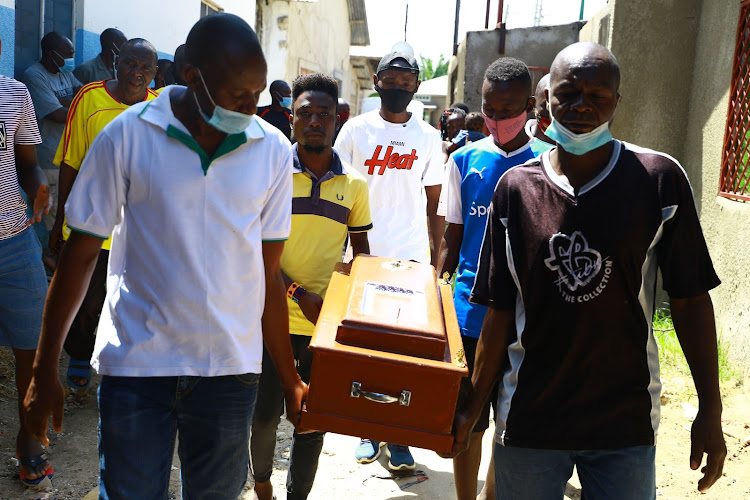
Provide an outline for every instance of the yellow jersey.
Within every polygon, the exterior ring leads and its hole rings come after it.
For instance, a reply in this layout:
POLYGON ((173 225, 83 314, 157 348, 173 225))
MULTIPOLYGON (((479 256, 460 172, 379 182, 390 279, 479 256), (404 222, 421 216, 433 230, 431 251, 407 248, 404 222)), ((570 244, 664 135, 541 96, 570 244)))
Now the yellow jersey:
MULTIPOLYGON (((88 151, 95 138, 104 127, 130 106, 117 100, 109 91, 106 85, 109 80, 104 80, 90 83, 82 87, 74 99, 69 109, 64 130, 54 158, 53 163, 59 167, 63 162, 78 171, 88 151)), ((149 88, 144 100, 151 100, 157 96, 156 92, 149 88)), ((63 238, 67 240, 71 232, 65 222, 63 228, 63 238)), ((102 244, 102 249, 109 250, 111 241, 111 236, 102 244)))
MULTIPOLYGON (((281 269, 291 279, 306 289, 324 298, 336 263, 342 262, 343 248, 348 233, 366 232, 372 228, 367 180, 354 169, 340 161, 338 154, 334 151, 332 168, 321 180, 314 179, 309 170, 300 162, 295 144, 293 151, 293 188, 291 233, 285 244, 281 258, 281 269)), ((288 298, 289 330, 291 334, 308 336, 312 335, 315 325, 306 319, 298 305, 288 298)))

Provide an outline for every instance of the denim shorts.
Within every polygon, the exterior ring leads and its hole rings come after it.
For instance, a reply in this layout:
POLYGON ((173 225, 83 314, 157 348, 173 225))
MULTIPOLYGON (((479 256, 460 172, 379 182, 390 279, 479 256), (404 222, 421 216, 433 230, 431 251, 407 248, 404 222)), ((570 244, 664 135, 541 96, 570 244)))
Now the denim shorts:
POLYGON ((23 350, 35 350, 38 344, 43 311, 47 292, 47 279, 41 258, 41 246, 33 230, 27 229, 12 238, 0 239, 0 345, 23 350))

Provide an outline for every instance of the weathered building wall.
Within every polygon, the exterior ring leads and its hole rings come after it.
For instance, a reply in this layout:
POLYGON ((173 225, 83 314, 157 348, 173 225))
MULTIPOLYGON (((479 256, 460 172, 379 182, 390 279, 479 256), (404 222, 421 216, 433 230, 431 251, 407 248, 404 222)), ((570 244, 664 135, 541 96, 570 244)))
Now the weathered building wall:
MULTIPOLYGON (((728 348, 729 362, 750 377, 750 282, 747 278, 750 262, 750 204, 717 197, 740 0, 666 0, 658 2, 643 0, 610 0, 606 8, 599 12, 581 31, 581 40, 598 42, 608 46, 618 58, 622 75, 620 90, 623 97, 612 125, 613 135, 618 138, 671 154, 681 162, 691 181, 700 213, 702 226, 717 271, 723 284, 712 292, 719 336, 728 348)), ((659 303, 667 297, 662 293, 659 303)))
POLYGON ((737 24, 740 4, 739 0, 725 1, 704 0, 696 42, 696 52, 689 105, 688 125, 685 131, 684 164, 688 170, 701 211, 702 224, 715 267, 723 283, 712 294, 717 320, 717 329, 721 339, 729 345, 729 359, 735 368, 742 369, 746 377, 750 377, 750 281, 747 276, 750 270, 750 204, 731 200, 717 196, 731 80, 737 24))
POLYGON ((14 51, 16 31, 15 29, 16 15, 15 3, 10 0, 0 0, 0 41, 2 53, 0 56, 0 75, 14 77, 14 51))
POLYGON ((461 45, 454 71, 458 71, 455 86, 449 89, 448 96, 455 95, 455 100, 461 100, 467 104, 471 110, 481 110, 481 89, 485 70, 493 61, 502 56, 511 56, 519 59, 531 66, 548 68, 559 51, 568 45, 577 42, 582 23, 577 22, 563 25, 511 29, 506 31, 504 54, 499 54, 500 40, 500 30, 495 30, 468 32, 464 41, 461 45))
POLYGON ((457 51, 457 55, 453 57, 449 65, 448 73, 449 79, 445 104, 444 108, 448 108, 453 102, 463 102, 464 96, 464 88, 466 69, 465 59, 466 57, 466 45, 467 47, 466 36, 458 46, 457 51))
MULTIPOLYGON (((349 60, 350 34, 349 23, 349 8, 346 0, 320 0, 316 2, 289 2, 285 0, 271 0, 266 7, 265 2, 258 3, 260 24, 261 40, 268 64, 268 82, 279 79, 287 81, 290 85, 296 76, 304 72, 321 72, 332 76, 338 80, 341 87, 341 95, 349 100, 356 100, 358 89, 352 89, 351 70, 349 60)), ((267 90, 261 95, 261 104, 269 104, 271 100, 267 90)))
POLYGON ((680 159, 683 150, 695 50, 695 43, 702 0, 668 0, 657 2, 646 0, 611 0, 606 8, 595 16, 581 32, 581 40, 597 42, 609 47, 618 59, 621 70, 620 91, 623 97, 612 125, 613 135, 623 140, 663 151, 680 159))
MULTIPOLYGON (((200 2, 196 1, 187 6, 183 0, 132 0, 125 2, 90 0, 76 0, 77 11, 75 31, 76 65, 94 57, 100 52, 99 35, 105 28, 114 27, 122 30, 128 38, 142 37, 153 43, 159 53, 160 58, 172 59, 175 49, 185 42, 190 29, 200 18, 200 2), (138 12, 148 12, 148 15, 133 15, 138 12)), ((237 15, 253 26, 255 19, 255 3, 244 0, 219 0, 216 2, 225 12, 237 15)))

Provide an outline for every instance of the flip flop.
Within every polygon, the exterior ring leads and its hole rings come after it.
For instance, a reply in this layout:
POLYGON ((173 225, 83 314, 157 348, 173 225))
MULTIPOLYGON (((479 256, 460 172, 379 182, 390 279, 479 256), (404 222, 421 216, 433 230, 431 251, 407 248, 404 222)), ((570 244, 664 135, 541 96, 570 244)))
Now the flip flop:
POLYGON ((23 466, 36 470, 39 465, 41 465, 48 460, 46 453, 43 453, 39 455, 30 457, 25 457, 17 456, 20 464, 20 480, 25 486, 30 487, 38 486, 41 483, 47 478, 51 479, 54 475, 54 469, 50 464, 44 474, 34 479, 29 479, 24 471, 23 466))
POLYGON ((91 367, 88 361, 78 360, 71 357, 69 361, 67 372, 67 383, 71 389, 78 390, 86 389, 90 385, 92 373, 91 371, 91 367), (86 383, 82 385, 78 384, 72 377, 86 378, 86 383))

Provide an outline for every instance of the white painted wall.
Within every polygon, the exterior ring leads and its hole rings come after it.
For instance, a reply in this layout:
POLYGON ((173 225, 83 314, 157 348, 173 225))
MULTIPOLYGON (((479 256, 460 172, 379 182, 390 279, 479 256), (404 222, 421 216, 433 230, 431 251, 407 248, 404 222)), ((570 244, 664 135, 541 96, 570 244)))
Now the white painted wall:
MULTIPOLYGON (((128 38, 140 37, 149 40, 161 52, 173 54, 176 47, 185 42, 188 32, 199 18, 201 0, 78 0, 84 7, 79 10, 84 18, 77 20, 78 27, 97 34, 110 27, 115 27, 123 31, 128 38)), ((225 12, 237 15, 246 20, 251 26, 255 26, 255 0, 214 0, 225 12)))
MULTIPOLYGON (((262 12, 262 25, 259 29, 268 66, 268 83, 280 78, 291 84, 295 77, 303 70, 325 73, 341 81, 341 95, 349 100, 357 93, 357 89, 352 89, 351 69, 349 61, 350 31, 348 5, 346 0, 319 0, 315 2, 289 2, 281 0, 270 0, 268 5, 261 4, 262 12)), ((270 104, 270 96, 266 90, 261 96, 260 101, 261 105, 270 104)))
MULTIPOLYGON (((269 86, 275 80, 281 79, 287 81, 291 85, 293 78, 286 72, 287 64, 288 22, 290 9, 287 1, 272 1, 267 5, 262 6, 262 13, 261 18, 262 26, 255 26, 259 33, 268 68, 267 85, 269 86)), ((271 99, 268 86, 260 96, 259 104, 264 106, 271 104, 271 99)))

